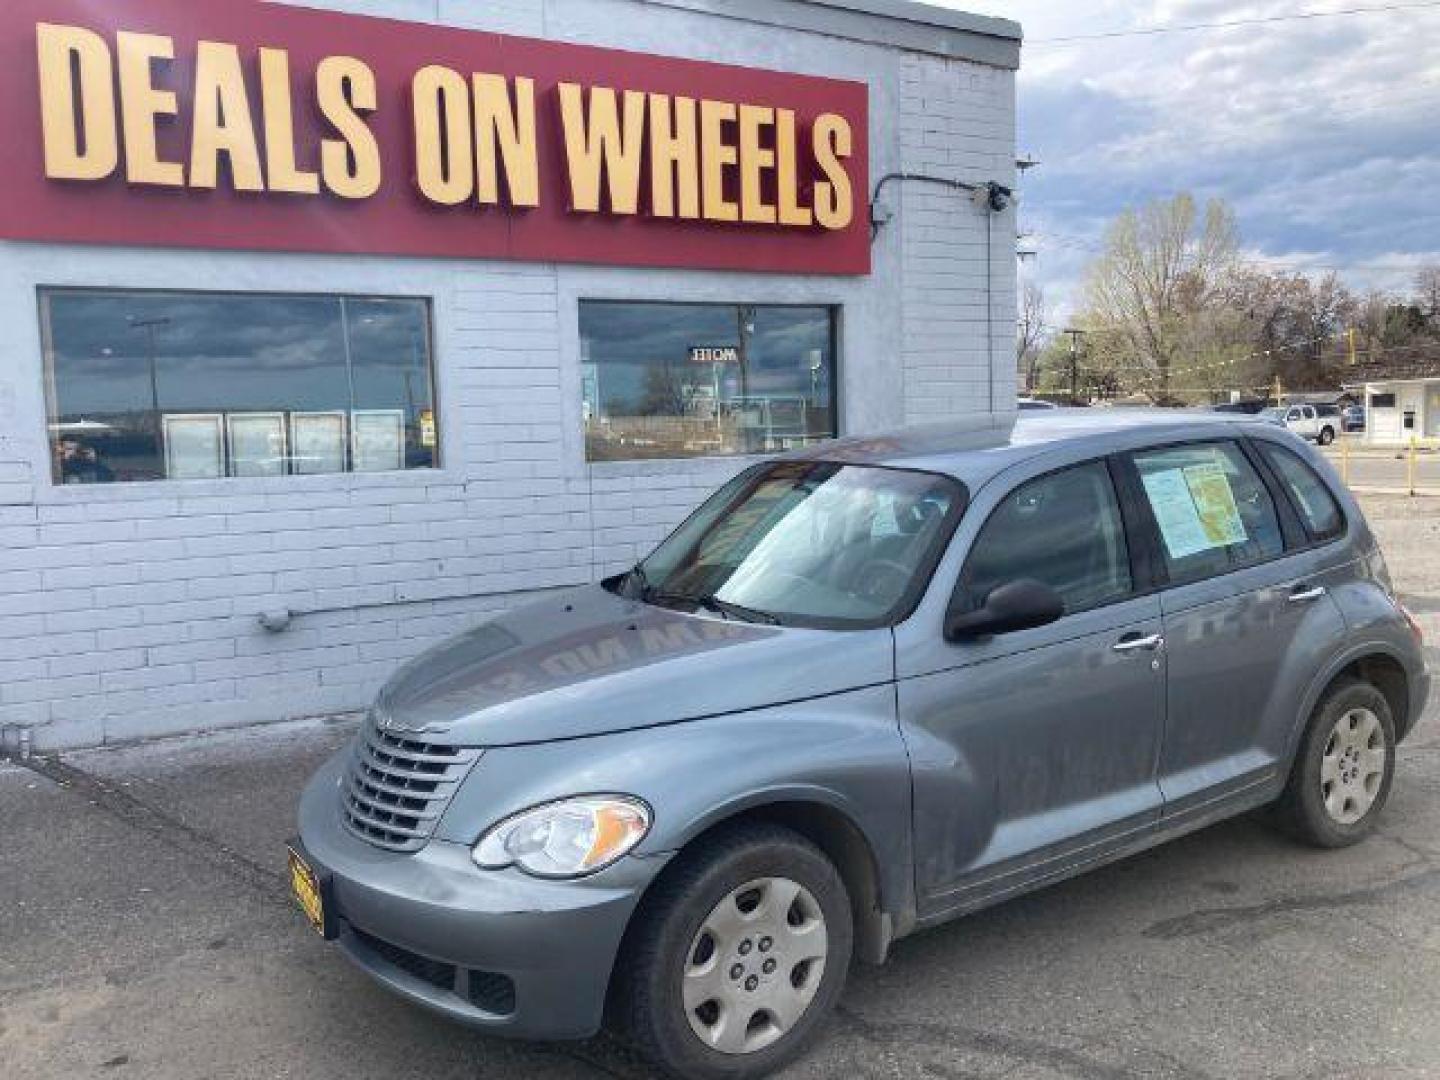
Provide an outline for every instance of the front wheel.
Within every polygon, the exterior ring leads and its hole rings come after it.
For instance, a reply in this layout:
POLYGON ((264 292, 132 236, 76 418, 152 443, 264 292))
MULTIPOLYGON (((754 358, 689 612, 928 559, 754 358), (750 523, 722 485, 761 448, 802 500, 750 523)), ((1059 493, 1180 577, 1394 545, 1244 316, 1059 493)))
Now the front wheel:
POLYGON ((641 906, 618 973, 614 1006, 620 1025, 639 1050, 672 1076, 698 1080, 750 1080, 782 1067, 805 1051, 843 990, 852 951, 853 929, 850 901, 838 871, 820 850, 796 833, 771 825, 734 830, 681 855, 641 906))
POLYGON ((1396 738, 1392 714, 1386 698, 1372 684, 1349 680, 1333 687, 1316 708, 1302 741, 1286 788, 1277 807, 1281 822, 1300 840, 1318 847, 1335 848, 1352 845, 1371 833, 1388 798, 1394 775, 1396 738))

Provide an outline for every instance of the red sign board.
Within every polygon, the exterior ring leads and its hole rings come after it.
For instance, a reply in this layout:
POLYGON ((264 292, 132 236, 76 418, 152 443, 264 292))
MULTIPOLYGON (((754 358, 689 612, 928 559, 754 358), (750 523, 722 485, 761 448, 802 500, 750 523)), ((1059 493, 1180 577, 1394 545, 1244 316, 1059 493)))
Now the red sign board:
POLYGON ((871 268, 868 217, 868 91, 864 84, 237 0, 5 0, 0 7, 0 127, 8 136, 0 172, 0 237, 21 240, 202 248, 454 257, 858 275, 871 268))

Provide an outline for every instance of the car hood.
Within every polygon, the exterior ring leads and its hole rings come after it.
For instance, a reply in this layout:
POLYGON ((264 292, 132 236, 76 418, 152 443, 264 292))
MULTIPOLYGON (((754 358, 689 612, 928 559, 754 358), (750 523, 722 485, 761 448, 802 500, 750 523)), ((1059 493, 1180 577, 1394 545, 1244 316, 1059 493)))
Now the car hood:
POLYGON ((767 626, 686 613, 627 600, 596 584, 530 604, 479 626, 427 652, 402 667, 378 695, 375 721, 396 735, 413 733, 432 743, 472 746, 503 746, 580 737, 673 723, 843 692, 893 679, 893 638, 889 629, 843 632, 767 626))

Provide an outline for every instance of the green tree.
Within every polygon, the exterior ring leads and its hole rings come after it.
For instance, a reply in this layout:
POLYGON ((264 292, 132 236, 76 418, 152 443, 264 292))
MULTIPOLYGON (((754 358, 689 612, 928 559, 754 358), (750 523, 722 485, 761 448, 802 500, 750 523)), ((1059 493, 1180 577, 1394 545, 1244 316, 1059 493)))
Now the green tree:
POLYGON ((1185 193, 1123 212, 1107 230, 1104 249, 1087 273, 1079 323, 1091 334, 1091 352, 1097 370, 1115 372, 1123 385, 1147 390, 1160 401, 1169 400, 1175 372, 1184 366, 1187 342, 1193 342, 1197 322, 1219 301, 1236 262, 1238 244, 1233 211, 1221 200, 1211 200, 1201 214, 1192 196, 1185 193))

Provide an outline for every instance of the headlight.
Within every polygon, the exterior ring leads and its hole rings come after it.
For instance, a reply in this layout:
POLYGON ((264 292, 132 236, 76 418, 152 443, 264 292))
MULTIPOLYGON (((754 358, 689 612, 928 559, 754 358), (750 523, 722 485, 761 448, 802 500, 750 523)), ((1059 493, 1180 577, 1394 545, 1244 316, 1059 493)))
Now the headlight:
POLYGON ((472 853, 475 863, 483 869, 494 870, 517 866, 527 873, 544 878, 575 878, 603 870, 627 854, 642 841, 652 825, 651 811, 645 803, 630 796, 582 796, 535 807, 502 821, 483 836, 472 853))

